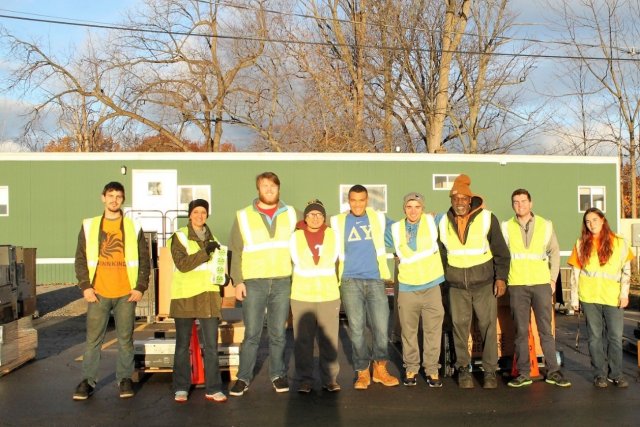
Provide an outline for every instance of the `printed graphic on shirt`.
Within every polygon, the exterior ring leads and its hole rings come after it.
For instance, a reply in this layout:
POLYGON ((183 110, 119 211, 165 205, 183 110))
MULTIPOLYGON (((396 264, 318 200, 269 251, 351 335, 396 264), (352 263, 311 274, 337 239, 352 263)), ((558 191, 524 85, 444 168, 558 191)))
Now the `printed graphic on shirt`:
POLYGON ((124 240, 121 226, 122 218, 115 220, 104 220, 102 225, 101 236, 101 242, 99 260, 94 286, 96 293, 108 298, 118 298, 128 294, 131 289, 129 282, 124 254, 124 240))
POLYGON ((124 248, 124 244, 122 240, 122 234, 120 229, 113 233, 102 230, 101 233, 102 244, 100 250, 101 266, 106 267, 126 267, 126 264, 123 258, 124 248))
POLYGON ((370 224, 364 225, 357 225, 364 221, 356 221, 356 226, 352 227, 348 235, 348 242, 352 242, 364 240, 372 240, 370 224))

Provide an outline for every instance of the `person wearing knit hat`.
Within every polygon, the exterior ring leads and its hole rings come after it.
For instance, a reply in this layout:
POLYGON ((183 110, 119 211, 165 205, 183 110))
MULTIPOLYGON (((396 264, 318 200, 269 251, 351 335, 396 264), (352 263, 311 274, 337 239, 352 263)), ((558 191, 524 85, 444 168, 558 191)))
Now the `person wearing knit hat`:
MULTIPOLYGON (((173 371, 173 382, 174 400, 180 403, 188 401, 191 384, 191 369, 189 348, 194 320, 198 320, 204 336, 216 336, 221 315, 221 304, 220 287, 226 285, 230 279, 227 273, 227 248, 219 243, 206 223, 209 213, 209 203, 203 199, 194 199, 188 205, 189 223, 175 232, 168 242, 175 267, 171 284, 171 296, 169 316, 175 319, 176 341, 173 371)), ((227 400, 226 395, 222 392, 217 343, 215 339, 203 341, 204 348, 205 392, 206 399, 216 402, 223 402, 227 400)))
POLYGON ((209 202, 203 199, 195 199, 188 203, 188 216, 191 216, 192 211, 197 207, 203 207, 207 214, 208 216, 209 212, 209 202))
POLYGON ((478 328, 484 345, 482 357, 484 376, 483 387, 488 389, 497 388, 496 371, 498 367, 497 330, 497 299, 505 293, 510 261, 510 253, 501 231, 500 223, 493 213, 485 208, 483 198, 472 193, 470 176, 462 174, 456 178, 450 191, 451 207, 440 219, 439 227, 440 250, 446 259, 445 268, 445 278, 449 286, 449 304, 452 323, 456 360, 455 364, 458 374, 458 384, 460 388, 474 388, 474 383, 470 368, 471 357, 468 347, 468 339, 473 313, 478 321, 478 328))
POLYGON ((411 192, 404 196, 404 219, 391 225, 391 233, 396 254, 400 261, 398 268, 398 290, 397 297, 398 317, 401 328, 403 367, 405 367, 404 386, 416 386, 421 363, 418 335, 420 322, 422 319, 423 340, 422 363, 424 367, 427 383, 431 387, 441 387, 443 383, 438 374, 444 311, 440 286, 444 279, 444 270, 437 242, 438 233, 435 221, 432 215, 424 213, 424 196, 416 192, 411 192))
POLYGON ((341 390, 337 380, 339 365, 336 355, 339 341, 339 322, 340 298, 339 287, 334 265, 338 256, 337 238, 334 231, 325 224, 325 208, 321 201, 314 199, 308 203, 304 211, 304 219, 298 222, 297 229, 291 237, 289 247, 294 266, 291 291, 291 308, 293 324, 295 364, 296 377, 299 382, 298 393, 311 393, 314 380, 314 341, 318 341, 320 374, 322 387, 332 393, 341 390))

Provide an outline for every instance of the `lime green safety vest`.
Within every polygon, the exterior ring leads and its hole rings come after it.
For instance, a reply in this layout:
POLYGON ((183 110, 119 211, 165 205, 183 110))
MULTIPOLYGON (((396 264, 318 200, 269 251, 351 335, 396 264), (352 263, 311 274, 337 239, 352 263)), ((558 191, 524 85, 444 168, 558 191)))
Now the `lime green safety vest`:
MULTIPOLYGON (((376 252, 380 275, 382 280, 389 280, 391 276, 387 263, 385 243, 384 240, 384 228, 386 224, 384 213, 377 212, 370 208, 366 208, 366 214, 368 218, 372 235, 374 247, 376 252)), ((344 213, 331 217, 331 226, 336 232, 336 237, 338 241, 339 255, 339 278, 341 278, 344 268, 344 262, 346 242, 344 237, 345 233, 345 226, 347 213, 344 213)))
MULTIPOLYGON (((186 272, 182 272, 175 268, 173 274, 171 285, 171 299, 176 299, 189 298, 207 292, 219 292, 219 285, 223 285, 225 281, 225 275, 227 268, 227 259, 228 247, 221 245, 212 255, 206 263, 201 264, 193 270, 186 272)), ((188 227, 184 227, 175 232, 173 239, 169 239, 169 249, 174 238, 177 238, 185 248, 188 255, 192 255, 201 250, 197 241, 188 239, 188 227)))
MULTIPOLYGON (((580 272, 578 283, 578 293, 580 301, 590 303, 594 303, 612 306, 618 306, 621 289, 621 277, 623 268, 626 262, 628 251, 628 247, 623 237, 616 235, 613 242, 613 252, 609 260, 604 266, 600 266, 596 248, 593 249, 587 265, 583 266, 580 272)), ((578 241, 576 250, 580 250, 580 242, 578 241)))
POLYGON ((469 224, 466 243, 463 245, 460 240, 456 231, 450 222, 446 214, 439 223, 440 238, 447 251, 447 256, 448 264, 454 267, 461 268, 467 268, 485 263, 493 257, 487 237, 491 224, 491 212, 487 210, 482 210, 469 224))
MULTIPOLYGON (((131 289, 135 289, 137 284, 139 260, 138 249, 138 236, 141 228, 135 221, 126 217, 122 217, 123 225, 124 255, 126 266, 127 275, 131 289)), ((103 216, 83 219, 83 228, 85 236, 87 263, 90 283, 93 283, 99 260, 99 235, 103 216)))
POLYGON ((290 276, 292 272, 291 260, 289 250, 289 240, 297 222, 297 216, 294 208, 286 205, 286 211, 277 215, 276 230, 273 238, 269 236, 269 231, 265 226, 261 214, 257 212, 253 206, 249 206, 237 212, 237 218, 244 245, 243 249, 241 266, 244 279, 270 278, 290 276))
POLYGON ((416 240, 416 250, 411 249, 408 245, 406 233, 406 218, 392 225, 392 232, 396 253, 400 260, 398 277, 398 281, 403 284, 412 285, 423 285, 431 282, 439 277, 443 276, 444 272, 437 242, 438 234, 434 219, 431 215, 422 214, 418 226, 416 240))
POLYGON ((508 280, 508 285, 514 286, 521 285, 549 284, 551 279, 547 250, 553 231, 553 225, 550 221, 536 215, 534 228, 532 238, 528 248, 525 247, 522 237, 521 227, 516 217, 502 223, 502 232, 511 254, 511 259, 508 280))
POLYGON ((290 242, 290 251, 294 266, 292 280, 291 299, 308 302, 320 302, 333 301, 339 299, 339 286, 336 274, 335 263, 338 256, 338 247, 335 233, 331 228, 327 228, 324 233, 324 238, 320 253, 319 263, 316 265, 309 247, 303 230, 297 230, 292 236, 290 242))

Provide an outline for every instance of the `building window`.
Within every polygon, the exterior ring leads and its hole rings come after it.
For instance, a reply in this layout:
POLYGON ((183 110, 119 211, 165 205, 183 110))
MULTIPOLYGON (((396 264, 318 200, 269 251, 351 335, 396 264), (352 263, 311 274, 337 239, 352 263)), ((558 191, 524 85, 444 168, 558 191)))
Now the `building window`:
MULTIPOLYGON (((385 213, 387 212, 387 185, 363 184, 367 190, 368 196, 368 206, 378 211, 385 213)), ((349 212, 350 208, 349 206, 348 195, 349 189, 355 184, 341 184, 339 188, 340 200, 340 212, 349 212)))
POLYGON ((460 174, 433 174, 433 190, 438 191, 447 191, 451 189, 455 180, 460 174))
POLYGON ((0 186, 0 216, 8 216, 9 214, 9 187, 7 186, 0 186))
POLYGON ((604 186, 578 186, 578 194, 579 212, 584 212, 588 209, 594 207, 599 209, 603 212, 606 212, 606 191, 604 186))

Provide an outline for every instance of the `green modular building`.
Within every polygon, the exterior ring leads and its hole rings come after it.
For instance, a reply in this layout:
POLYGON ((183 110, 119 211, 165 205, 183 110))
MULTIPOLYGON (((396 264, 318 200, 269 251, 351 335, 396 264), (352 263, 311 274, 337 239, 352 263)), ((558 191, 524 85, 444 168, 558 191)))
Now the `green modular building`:
POLYGON ((156 232, 160 246, 176 227, 184 225, 187 203, 195 197, 211 200, 211 216, 208 223, 217 237, 225 244, 236 211, 246 206, 256 197, 255 176, 263 171, 274 171, 281 179, 281 200, 301 210, 309 200, 317 198, 325 204, 329 216, 348 208, 346 195, 352 184, 363 184, 369 189, 371 205, 394 219, 402 218, 402 197, 409 191, 424 193, 427 203, 426 210, 435 213, 444 212, 450 205, 448 194, 450 186, 457 175, 464 173, 471 176, 473 192, 484 197, 486 206, 501 220, 511 217, 510 195, 515 188, 526 188, 532 193, 534 212, 554 221, 563 256, 568 256, 578 235, 584 210, 591 206, 599 207, 606 213, 613 228, 618 231, 620 214, 619 168, 616 157, 576 157, 552 156, 431 154, 286 153, 0 153, 0 243, 37 248, 37 275, 39 284, 48 283, 74 282, 73 261, 81 219, 102 213, 103 207, 100 197, 103 186, 110 181, 122 181, 127 191, 125 205, 126 214, 139 219, 145 231, 156 232))

